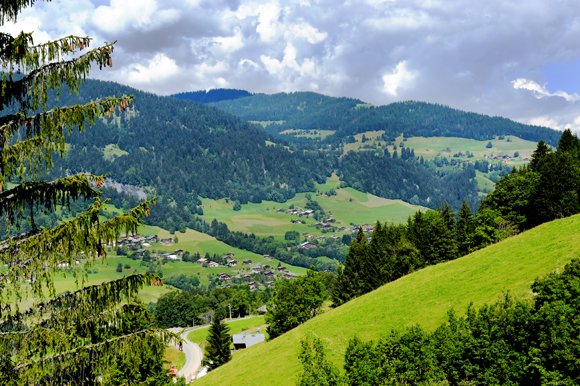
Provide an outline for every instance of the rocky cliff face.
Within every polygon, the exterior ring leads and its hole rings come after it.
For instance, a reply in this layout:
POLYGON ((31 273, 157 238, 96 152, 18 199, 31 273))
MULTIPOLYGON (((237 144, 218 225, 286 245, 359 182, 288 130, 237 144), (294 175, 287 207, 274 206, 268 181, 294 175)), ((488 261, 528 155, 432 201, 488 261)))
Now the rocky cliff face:
POLYGON ((147 199, 147 193, 144 189, 137 186, 127 184, 123 184, 115 181, 109 180, 105 180, 103 187, 108 188, 112 188, 116 189, 120 193, 124 193, 136 197, 141 200, 147 199))

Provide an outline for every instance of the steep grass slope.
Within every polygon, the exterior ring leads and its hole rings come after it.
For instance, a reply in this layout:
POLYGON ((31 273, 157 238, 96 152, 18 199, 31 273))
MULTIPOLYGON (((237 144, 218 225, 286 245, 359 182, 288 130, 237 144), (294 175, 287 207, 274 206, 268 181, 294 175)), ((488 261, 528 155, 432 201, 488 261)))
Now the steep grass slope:
POLYGON ((355 334, 364 340, 379 339, 391 330, 418 323, 428 329, 434 329, 445 320, 447 311, 453 307, 462 315, 471 301, 477 306, 496 301, 504 291, 509 291, 518 298, 531 298, 530 285, 534 279, 562 267, 573 258, 580 256, 580 215, 572 217, 545 224, 519 235, 454 261, 427 268, 388 284, 368 294, 313 319, 301 326, 270 342, 257 345, 234 355, 233 360, 197 382, 200 385, 293 385, 301 368, 298 358, 300 339, 307 333, 322 338, 326 345, 329 355, 337 364, 341 362, 349 340, 355 334))

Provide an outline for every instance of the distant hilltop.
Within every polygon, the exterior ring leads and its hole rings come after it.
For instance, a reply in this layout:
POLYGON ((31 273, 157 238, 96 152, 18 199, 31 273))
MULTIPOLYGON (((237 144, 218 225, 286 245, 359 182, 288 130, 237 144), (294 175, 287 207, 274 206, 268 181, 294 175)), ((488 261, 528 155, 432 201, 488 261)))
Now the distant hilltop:
POLYGON ((221 101, 232 100, 252 96, 253 94, 249 92, 244 90, 232 89, 212 89, 208 91, 204 90, 190 92, 186 92, 170 95, 173 98, 181 100, 189 100, 201 103, 216 103, 221 101))

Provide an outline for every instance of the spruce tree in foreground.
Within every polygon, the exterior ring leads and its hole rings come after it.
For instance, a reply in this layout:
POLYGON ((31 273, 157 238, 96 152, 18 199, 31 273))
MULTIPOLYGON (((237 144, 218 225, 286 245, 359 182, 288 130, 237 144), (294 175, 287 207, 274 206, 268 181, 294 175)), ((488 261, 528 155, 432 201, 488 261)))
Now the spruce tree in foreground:
MULTIPOLYGON (((124 214, 105 221, 99 219, 99 212, 106 209, 106 201, 102 200, 100 189, 105 177, 82 173, 47 182, 43 178, 53 165, 53 156, 65 157, 65 139, 75 131, 83 132, 98 119, 109 119, 129 107, 131 96, 95 100, 83 105, 48 108, 49 92, 59 93, 61 86, 77 93, 81 82, 88 74, 93 63, 101 67, 112 66, 113 43, 89 50, 90 37, 70 36, 34 46, 32 33, 22 32, 16 37, 0 32, 0 61, 3 69, 0 98, 0 107, 4 115, 0 119, 0 228, 3 232, 0 248, 0 263, 3 268, 0 273, 0 385, 134 384, 163 383, 161 364, 166 344, 174 335, 146 324, 129 322, 136 315, 145 315, 146 310, 131 301, 141 287, 161 283, 156 274, 134 275, 114 281, 86 287, 87 271, 99 258, 106 259, 106 245, 117 240, 122 232, 135 232, 155 202, 146 201, 124 214), (50 213, 78 198, 92 203, 81 214, 52 228, 42 228, 35 223, 34 212, 50 213), (53 278, 64 264, 76 279, 80 289, 57 296, 53 278)), ((6 0, 0 6, 0 25, 14 21, 23 8, 34 5, 34 0, 6 0)))
POLYGON ((218 312, 215 314, 213 323, 209 330, 208 341, 208 347, 206 348, 208 363, 208 370, 210 371, 230 361, 231 359, 231 352, 230 348, 231 338, 229 334, 229 328, 223 319, 223 315, 218 312))

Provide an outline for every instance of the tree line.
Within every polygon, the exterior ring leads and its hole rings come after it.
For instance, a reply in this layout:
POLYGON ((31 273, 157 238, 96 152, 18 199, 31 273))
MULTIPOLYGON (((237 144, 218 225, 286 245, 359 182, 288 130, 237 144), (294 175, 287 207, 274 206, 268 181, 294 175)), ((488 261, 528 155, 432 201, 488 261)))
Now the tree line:
POLYGON ((273 293, 272 288, 266 288, 262 291, 250 291, 250 287, 246 285, 235 285, 228 288, 220 288, 206 289, 198 287, 194 287, 188 290, 172 291, 161 295, 156 303, 150 303, 149 307, 157 325, 161 328, 186 327, 192 326, 193 322, 197 325, 205 324, 213 321, 215 313, 228 316, 231 308, 232 317, 244 317, 251 312, 255 313, 257 308, 267 303, 273 293))
POLYGON ((343 266, 338 267, 338 278, 332 294, 334 306, 338 306, 354 298, 371 291, 384 284, 424 267, 455 259, 545 222, 580 213, 580 140, 567 129, 563 134, 556 151, 552 151, 543 141, 539 142, 529 165, 513 169, 512 173, 503 176, 498 182, 495 190, 482 201, 477 212, 473 213, 465 200, 457 215, 446 202, 444 208, 424 213, 419 211, 409 217, 407 224, 393 225, 377 223, 368 240, 361 228, 351 245, 343 266))

